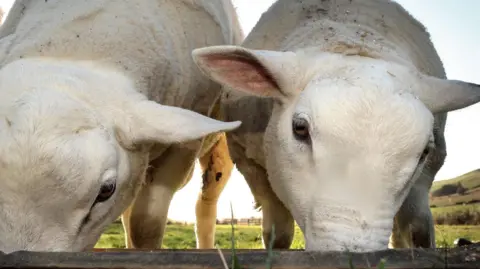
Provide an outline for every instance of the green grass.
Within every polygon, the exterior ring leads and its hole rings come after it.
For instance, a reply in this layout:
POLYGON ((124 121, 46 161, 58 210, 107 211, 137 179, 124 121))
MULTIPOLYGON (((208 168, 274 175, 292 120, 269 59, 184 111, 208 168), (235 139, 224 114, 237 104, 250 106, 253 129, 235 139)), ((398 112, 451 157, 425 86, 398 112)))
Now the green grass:
POLYGON ((439 215, 451 213, 459 213, 471 210, 475 210, 480 211, 480 204, 471 204, 469 205, 455 205, 451 206, 433 207, 431 208, 432 216, 433 214, 434 218, 439 215))
POLYGON ((435 229, 436 237, 436 243, 437 247, 452 247, 455 239, 461 237, 468 239, 475 242, 480 242, 480 226, 476 225, 472 226, 464 225, 453 226, 445 225, 436 225, 435 229))
MULTIPOLYGON (((188 225, 172 224, 167 226, 163 241, 162 248, 171 249, 192 249, 196 248, 196 240, 193 225, 188 225)), ((262 241, 261 226, 235 226, 235 249, 256 249, 263 248, 262 241)), ((124 233, 123 228, 121 223, 117 221, 109 226, 107 230, 102 235, 100 239, 97 243, 96 248, 125 248, 124 233)), ((216 225, 216 233, 215 242, 222 249, 231 249, 231 225, 216 225)), ((295 249, 300 249, 304 248, 303 236, 299 227, 295 227, 295 231, 294 240, 291 247, 295 249)))
MULTIPOLYGON (((167 226, 166 233, 163 241, 162 248, 169 249, 196 249, 196 242, 193 225, 185 225, 173 224, 167 226)), ((480 226, 456 226, 436 225, 436 236, 437 246, 441 247, 445 246, 445 242, 449 246, 453 246, 453 241, 459 237, 464 237, 470 240, 476 241, 480 241, 480 226)), ((261 233, 261 226, 235 226, 235 249, 263 249, 261 233)), ((125 248, 123 228, 120 222, 116 222, 109 226, 95 247, 98 248, 125 248)), ((222 249, 231 249, 231 234, 232 230, 230 225, 217 225, 216 234, 216 244, 222 249)), ((304 242, 302 234, 298 226, 296 225, 294 239, 291 249, 304 249, 304 242)))
POLYGON ((431 206, 441 207, 454 206, 452 205, 474 204, 477 200, 476 204, 480 204, 477 202, 480 201, 480 187, 475 189, 468 192, 464 195, 460 195, 456 194, 452 195, 436 197, 431 198, 430 203, 431 206))

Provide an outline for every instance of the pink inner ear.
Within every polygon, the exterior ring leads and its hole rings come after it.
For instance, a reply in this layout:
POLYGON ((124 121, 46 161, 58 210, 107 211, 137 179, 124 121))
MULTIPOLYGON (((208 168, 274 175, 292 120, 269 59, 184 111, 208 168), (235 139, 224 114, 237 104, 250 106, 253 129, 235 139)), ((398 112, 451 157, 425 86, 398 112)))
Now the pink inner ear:
POLYGON ((277 95, 279 88, 278 84, 268 70, 256 60, 247 55, 237 53, 235 54, 221 54, 209 55, 204 57, 206 67, 213 71, 214 77, 227 85, 236 89, 245 91, 256 95, 267 96, 277 95))

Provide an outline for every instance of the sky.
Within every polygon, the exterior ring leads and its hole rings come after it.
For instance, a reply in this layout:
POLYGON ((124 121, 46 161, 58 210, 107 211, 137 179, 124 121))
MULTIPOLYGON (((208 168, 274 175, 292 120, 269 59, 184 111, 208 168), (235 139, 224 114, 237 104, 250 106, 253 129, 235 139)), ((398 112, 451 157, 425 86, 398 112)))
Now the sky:
MULTIPOLYGON (((397 0, 406 10, 424 25, 430 33, 432 41, 445 66, 447 78, 480 84, 480 16, 480 0, 464 0, 460 1, 446 0, 397 0)), ((457 176, 480 167, 480 103, 466 108, 449 113, 445 133, 448 155, 444 164, 434 180, 443 180, 457 176)), ((220 198, 218 205, 217 218, 230 218, 230 202, 237 217, 260 217, 261 213, 253 210, 253 198, 243 176, 235 169, 220 198)), ((195 218, 195 205, 197 196, 201 188, 201 172, 198 164, 190 183, 174 195, 169 211, 169 218, 179 220, 193 222, 195 218)), ((245 35, 252 29, 261 15, 275 1, 271 0, 233 0, 245 35)), ((0 5, 7 13, 13 2, 13 0, 0 0, 0 5)))

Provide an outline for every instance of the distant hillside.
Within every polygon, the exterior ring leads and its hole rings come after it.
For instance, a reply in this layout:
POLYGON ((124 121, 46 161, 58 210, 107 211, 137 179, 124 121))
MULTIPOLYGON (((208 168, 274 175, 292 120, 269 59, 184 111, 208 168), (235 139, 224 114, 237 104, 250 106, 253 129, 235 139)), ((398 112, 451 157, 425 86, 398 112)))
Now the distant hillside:
POLYGON ((434 182, 430 191, 431 198, 430 199, 430 203, 432 207, 441 207, 455 205, 469 204, 480 203, 480 169, 478 169, 451 179, 434 182))
POLYGON ((446 184, 452 184, 452 185, 456 184, 460 182, 465 189, 470 189, 479 188, 480 186, 480 169, 476 169, 476 170, 471 171, 457 177, 451 179, 439 181, 434 181, 431 190, 431 192, 433 192, 446 184))

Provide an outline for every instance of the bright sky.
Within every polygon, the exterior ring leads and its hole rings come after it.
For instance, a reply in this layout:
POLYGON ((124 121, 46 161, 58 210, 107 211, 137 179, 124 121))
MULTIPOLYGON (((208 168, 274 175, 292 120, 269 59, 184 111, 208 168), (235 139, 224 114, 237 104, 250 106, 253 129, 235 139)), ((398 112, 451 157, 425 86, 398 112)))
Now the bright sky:
MULTIPOLYGON (((434 44, 444 64, 448 78, 480 84, 480 70, 479 66, 480 60, 480 31, 478 27, 480 23, 480 0, 464 0, 460 1, 444 0, 396 0, 415 17, 424 24, 430 33, 434 44)), ((437 175, 436 180, 441 180, 451 178, 475 169, 480 168, 480 157, 478 151, 480 147, 480 103, 467 108, 449 113, 445 132, 448 156, 444 165, 437 175)), ((253 198, 250 191, 241 174, 235 169, 230 180, 220 198, 218 208, 218 218, 230 218, 230 201, 233 205, 235 217, 261 216, 260 212, 253 211, 253 198)), ((201 173, 198 166, 191 181, 186 187, 175 194, 169 212, 169 218, 188 221, 195 221, 195 204, 198 193, 201 187, 201 173)), ((252 29, 261 15, 274 1, 270 0, 233 0, 239 16, 242 27, 246 35, 252 29)), ((0 7, 8 12, 14 0, 0 0, 0 7)))

